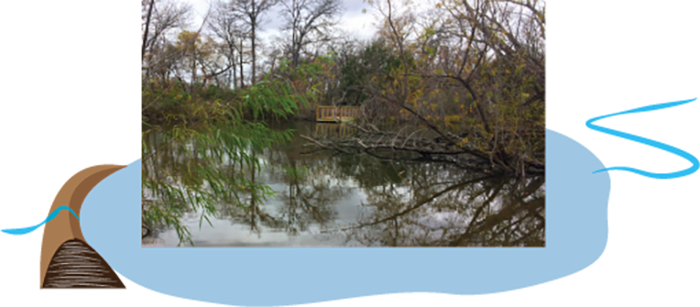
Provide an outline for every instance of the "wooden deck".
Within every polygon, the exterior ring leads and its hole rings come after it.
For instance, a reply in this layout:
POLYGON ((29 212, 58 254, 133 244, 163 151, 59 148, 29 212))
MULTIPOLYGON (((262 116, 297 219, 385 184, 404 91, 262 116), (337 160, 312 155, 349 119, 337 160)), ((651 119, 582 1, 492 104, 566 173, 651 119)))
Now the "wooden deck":
POLYGON ((317 106, 316 119, 319 122, 345 122, 354 121, 360 114, 360 107, 345 107, 323 106, 317 106))

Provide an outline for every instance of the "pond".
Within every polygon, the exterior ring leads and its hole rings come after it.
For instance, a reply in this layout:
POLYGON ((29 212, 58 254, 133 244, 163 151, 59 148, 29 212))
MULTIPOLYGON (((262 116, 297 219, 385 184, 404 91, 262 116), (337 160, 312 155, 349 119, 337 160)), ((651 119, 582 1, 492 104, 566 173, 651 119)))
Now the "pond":
MULTIPOLYGON (((274 130, 295 129, 291 142, 264 149, 255 154, 263 167, 254 175, 254 180, 270 187, 276 195, 253 202, 249 194, 241 194, 239 202, 218 202, 214 214, 202 223, 202 210, 187 210, 178 218, 181 224, 189 228, 192 243, 197 247, 272 246, 545 246, 545 176, 515 178, 468 171, 447 163, 421 162, 401 158, 387 159, 367 154, 343 154, 311 146, 301 135, 320 137, 351 137, 356 131, 348 125, 307 122, 290 122, 270 125, 274 130), (288 176, 289 167, 303 170, 303 176, 288 176)), ((154 153, 155 158, 145 160, 144 169, 151 169, 157 178, 172 179, 186 161, 197 157, 184 152, 161 149, 154 153)), ((151 234, 142 240, 142 246, 178 246, 180 239, 175 229, 164 226, 154 226, 151 234)), ((144 135, 144 146, 151 148, 167 148, 161 131, 144 135)), ((249 171, 241 164, 240 172, 249 171)), ((233 162, 229 168, 236 170, 233 162)))

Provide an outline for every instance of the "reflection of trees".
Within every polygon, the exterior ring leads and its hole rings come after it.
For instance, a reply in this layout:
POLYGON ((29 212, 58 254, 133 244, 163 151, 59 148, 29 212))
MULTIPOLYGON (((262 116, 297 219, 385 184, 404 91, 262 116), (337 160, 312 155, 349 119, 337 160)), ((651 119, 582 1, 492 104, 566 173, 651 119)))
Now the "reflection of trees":
POLYGON ((332 188, 328 183, 319 180, 305 184, 298 179, 291 179, 287 187, 287 191, 282 192, 279 198, 283 204, 278 211, 279 217, 284 220, 285 230, 289 235, 295 235, 301 232, 305 232, 309 231, 311 225, 316 225, 322 229, 332 226, 337 214, 334 205, 346 192, 346 189, 338 186, 332 188))
MULTIPOLYGON (((175 130, 164 133, 153 131, 144 134, 143 142, 144 152, 142 163, 143 197, 143 224, 155 230, 154 235, 171 228, 175 229, 181 242, 187 241, 191 242, 189 229, 180 222, 184 219, 200 218, 200 225, 216 213, 218 204, 244 207, 255 199, 262 198, 269 194, 269 188, 254 181, 254 175, 259 168, 253 152, 256 143, 249 140, 251 136, 240 135, 240 127, 228 127, 213 133, 202 133, 195 136, 181 135, 192 130, 175 130)), ((262 138, 258 143, 270 141, 262 138)), ((270 138, 279 137, 273 133, 270 138)))
MULTIPOLYGON (((369 155, 332 154, 328 152, 318 152, 311 155, 301 155, 291 161, 314 161, 309 173, 316 175, 331 174, 340 180, 352 181, 362 188, 367 197, 362 216, 354 225, 333 230, 326 227, 323 232, 342 236, 348 244, 356 244, 372 246, 544 246, 544 181, 542 176, 518 181, 510 177, 499 177, 468 173, 461 169, 445 163, 419 163, 396 160, 381 160, 369 155)), ((295 151, 288 149, 279 154, 288 154, 295 151)))
MULTIPOLYGON (((339 154, 331 151, 310 152, 302 140, 294 139, 290 142, 269 147, 256 152, 256 156, 266 162, 262 168, 257 168, 256 181, 206 182, 190 169, 202 161, 201 148, 196 150, 197 143, 185 143, 159 148, 150 164, 144 165, 144 170, 150 178, 182 186, 202 185, 216 192, 218 199, 211 211, 213 217, 239 225, 244 225, 254 234, 259 235, 265 231, 283 232, 290 236, 321 232, 326 239, 341 239, 349 245, 382 246, 544 246, 544 177, 538 177, 516 180, 510 177, 500 177, 471 173, 447 163, 422 163, 414 161, 378 159, 370 155, 339 154), (361 216, 350 224, 339 224, 337 204, 351 195, 353 189, 360 189, 367 199, 361 205, 361 216), (254 184, 273 186, 277 189, 275 198, 261 198, 253 202, 246 188, 254 184)), ((240 177, 244 173, 250 179, 252 168, 234 155, 215 164, 207 164, 210 172, 216 172, 221 177, 240 177)), ((166 210, 172 210, 181 218, 196 219, 202 214, 184 203, 175 201, 166 210)), ((299 134, 307 133, 314 126, 306 124, 296 127, 299 134)), ((155 226, 152 231, 156 235, 168 228, 155 226)))
MULTIPOLYGON (((241 154, 237 152, 228 152, 224 159, 214 159, 194 141, 174 142, 167 142, 160 133, 150 133, 144 139, 144 147, 154 155, 143 166, 144 177, 156 183, 151 185, 159 187, 171 187, 185 191, 208 191, 218 200, 213 207, 204 208, 209 215, 221 220, 230 220, 233 224, 247 225, 252 233, 260 235, 264 228, 284 231, 290 235, 308 231, 311 225, 317 225, 322 228, 328 227, 338 215, 333 205, 350 190, 332 181, 318 180, 319 175, 329 177, 336 172, 334 161, 301 155, 302 151, 294 142, 259 150, 254 155, 266 161, 268 165, 262 169, 251 166, 237 156, 241 154), (282 205, 275 210, 269 206, 270 194, 260 193, 256 195, 255 200, 247 188, 254 186, 264 190, 269 182, 264 181, 282 182, 286 186, 275 195, 282 205), (194 171, 195 167, 206 168, 207 172, 217 173, 217 177, 239 178, 248 177, 251 181, 207 181, 198 176, 201 172, 194 171), (311 176, 300 175, 296 169, 303 166, 311 176)), ((153 209, 168 210, 171 216, 194 219, 203 217, 202 210, 195 210, 180 198, 169 196, 179 191, 159 189, 155 194, 144 185, 144 219, 149 220, 146 216, 152 214, 153 209)), ((155 236, 179 223, 150 225, 155 236)), ((178 234, 188 235, 188 229, 175 226, 178 234)), ((198 202, 197 193, 187 201, 198 202)))
POLYGON ((389 183, 373 189, 365 189, 368 196, 363 215, 355 225, 338 230, 335 235, 344 236, 347 243, 370 246, 544 246, 544 181, 541 177, 520 181, 505 177, 482 177, 466 175, 450 176, 450 172, 444 172, 440 175, 436 174, 434 165, 407 165, 409 171, 403 184, 389 183))
POLYGON ((276 197, 282 205, 274 211, 263 202, 256 202, 253 206, 244 207, 224 205, 219 208, 217 218, 223 220, 227 219, 236 224, 247 225, 252 232, 259 235, 262 231, 261 226, 269 229, 285 231, 288 235, 293 236, 303 232, 309 231, 311 225, 317 225, 322 228, 328 227, 337 215, 333 205, 344 193, 346 189, 341 187, 330 187, 327 182, 316 180, 289 177, 285 176, 287 183, 285 191, 278 191, 276 197))
POLYGON ((343 178, 337 176, 337 164, 334 158, 320 153, 309 155, 304 155, 299 142, 292 142, 287 144, 273 147, 265 152, 265 158, 271 166, 266 170, 270 180, 283 183, 286 187, 278 192, 277 198, 282 202, 277 214, 278 220, 282 221, 283 229, 290 235, 295 235, 301 232, 309 231, 311 225, 315 225, 322 229, 330 227, 337 216, 337 212, 334 207, 338 200, 347 195, 351 189, 342 185, 343 178), (289 170, 297 170, 290 174, 289 170), (304 172, 297 172, 303 168, 304 172))

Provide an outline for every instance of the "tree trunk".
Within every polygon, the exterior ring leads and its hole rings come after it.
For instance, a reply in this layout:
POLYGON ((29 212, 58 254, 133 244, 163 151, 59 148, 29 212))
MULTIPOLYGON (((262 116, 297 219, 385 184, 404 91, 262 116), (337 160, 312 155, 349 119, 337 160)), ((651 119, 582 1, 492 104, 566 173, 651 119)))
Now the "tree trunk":
POLYGON ((190 93, 192 96, 194 102, 194 91, 196 75, 196 57, 195 42, 193 42, 192 64, 192 74, 190 88, 190 93))
POLYGON ((236 77, 237 70, 236 69, 235 57, 234 56, 232 52, 230 59, 230 64, 232 67, 232 71, 229 72, 229 85, 231 89, 235 89, 237 85, 236 82, 237 82, 236 77))
POLYGON ((298 57, 299 59, 297 44, 296 39, 297 41, 297 36, 296 29, 292 29, 292 36, 293 34, 292 41, 292 67, 296 68, 297 66, 298 68, 298 57))
POLYGON ((243 47, 243 40, 241 40, 240 48, 239 53, 240 75, 240 88, 243 88, 244 86, 244 76, 243 57, 243 51, 242 53, 243 47))
POLYGON ((252 68, 251 85, 254 85, 256 82, 256 56, 255 43, 256 37, 257 17, 257 13, 255 5, 255 0, 252 0, 252 9, 254 18, 251 18, 251 42, 252 64, 252 68))

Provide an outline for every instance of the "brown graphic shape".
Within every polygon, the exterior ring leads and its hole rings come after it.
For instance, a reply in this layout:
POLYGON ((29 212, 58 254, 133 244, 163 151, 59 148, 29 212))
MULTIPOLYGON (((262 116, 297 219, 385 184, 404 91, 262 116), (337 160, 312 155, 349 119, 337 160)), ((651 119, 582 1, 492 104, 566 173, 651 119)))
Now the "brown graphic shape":
POLYGON ((78 307, 107 306, 131 306, 131 286, 122 279, 92 247, 81 240, 73 239, 65 242, 58 249, 52 259, 44 279, 43 307, 61 307, 65 306, 78 307))
MULTIPOLYGON (((37 212, 43 216, 47 216, 60 206, 68 206, 80 217, 80 208, 90 190, 106 177, 126 166, 126 151, 113 134, 91 115, 77 107, 69 105, 20 105, 20 175, 19 182, 28 201, 37 212)), ((29 248, 12 264, 0 273, 0 306, 17 306, 40 307, 42 289, 47 269, 52 258, 61 245, 69 240, 76 239, 84 240, 79 221, 68 210, 63 210, 52 220, 46 224, 29 248)), ((71 302, 62 302, 67 306, 71 306, 71 302)))

